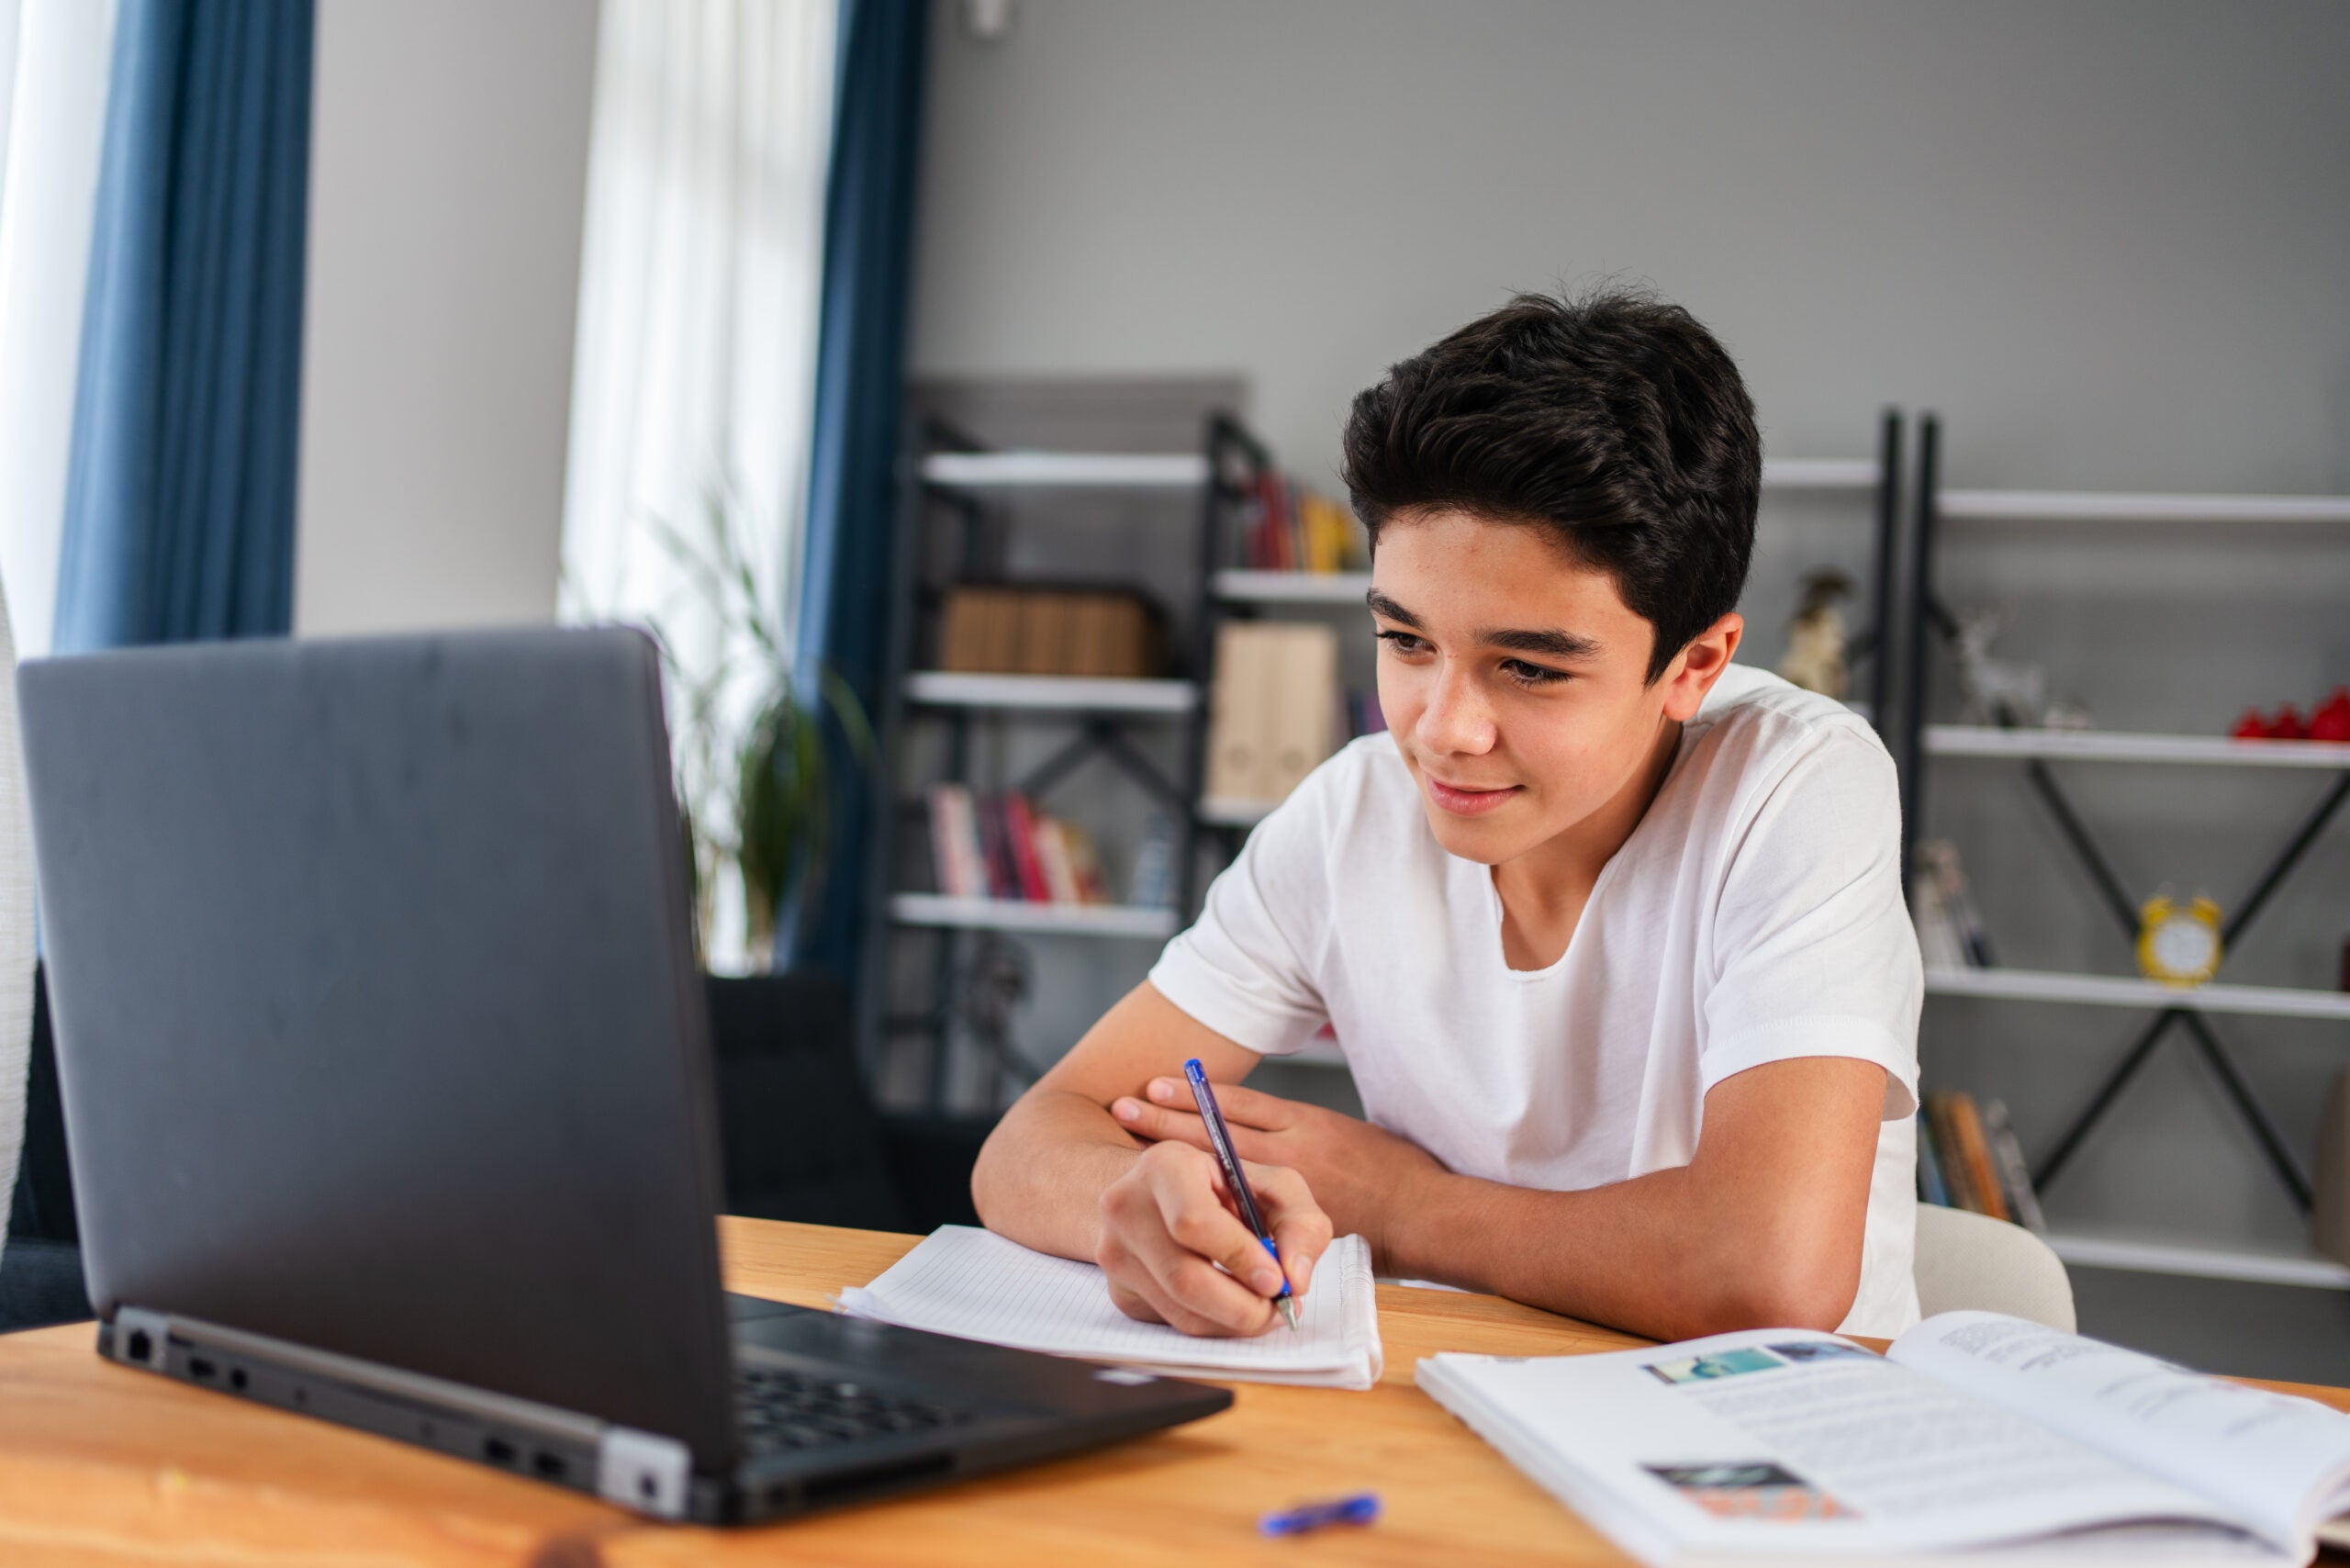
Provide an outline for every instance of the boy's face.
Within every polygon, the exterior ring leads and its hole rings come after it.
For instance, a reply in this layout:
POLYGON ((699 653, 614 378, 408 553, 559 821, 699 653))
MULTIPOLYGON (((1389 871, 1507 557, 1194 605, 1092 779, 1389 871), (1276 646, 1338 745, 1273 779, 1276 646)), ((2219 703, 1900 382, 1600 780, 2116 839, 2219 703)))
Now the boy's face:
POLYGON ((1384 718, 1420 790, 1432 831, 1450 854, 1497 866, 1557 842, 1564 849, 1590 833, 1609 854, 1644 810, 1659 752, 1676 723, 1692 717, 1735 650, 1743 622, 1729 614, 1679 653, 1652 684, 1647 678, 1654 626, 1626 605, 1609 574, 1583 563, 1539 529, 1447 509, 1391 517, 1379 532, 1370 602, 1379 637, 1378 689, 1384 718))

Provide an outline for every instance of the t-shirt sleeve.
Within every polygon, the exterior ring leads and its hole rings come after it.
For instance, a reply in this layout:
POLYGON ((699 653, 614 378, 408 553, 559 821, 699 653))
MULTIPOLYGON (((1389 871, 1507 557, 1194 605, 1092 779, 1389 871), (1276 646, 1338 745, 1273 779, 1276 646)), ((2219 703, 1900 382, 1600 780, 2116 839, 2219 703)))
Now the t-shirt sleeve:
POLYGON ((1886 1070, 1885 1120, 1908 1116, 1916 1111, 1918 1025, 1922 997, 1922 961, 1900 887, 1898 790, 1893 763, 1881 748, 1859 735, 1832 732, 1795 762, 1763 798, 1726 868, 1715 924, 1700 1065, 1703 1090, 1745 1070, 1774 1060, 1822 1056, 1851 1057, 1874 1061, 1886 1070))
POLYGON ((1333 765, 1327 765, 1254 828, 1237 858, 1212 882, 1198 922, 1169 942, 1147 977, 1154 987, 1188 1015, 1248 1049, 1265 1055, 1286 1055, 1301 1049, 1325 1026, 1328 1015, 1309 960, 1321 947, 1330 911, 1326 838, 1331 814, 1326 797, 1333 765))

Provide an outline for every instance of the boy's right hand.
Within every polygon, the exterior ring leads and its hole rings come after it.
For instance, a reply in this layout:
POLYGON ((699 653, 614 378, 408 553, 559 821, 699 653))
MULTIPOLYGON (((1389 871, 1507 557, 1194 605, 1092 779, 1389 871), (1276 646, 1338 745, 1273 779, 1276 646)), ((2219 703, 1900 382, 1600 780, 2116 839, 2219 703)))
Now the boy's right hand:
MULTIPOLYGON (((1282 1274, 1239 1215, 1214 1156, 1179 1142, 1159 1142, 1143 1148, 1132 1168, 1102 1192, 1097 1261, 1106 1273, 1113 1300, 1129 1317, 1162 1322, 1191 1335, 1233 1337, 1259 1335, 1280 1319, 1270 1299, 1280 1293, 1282 1274)), ((1287 1168, 1243 1163, 1257 1204, 1278 1246, 1291 1287, 1302 1303, 1315 1264, 1332 1238, 1332 1223, 1312 1198, 1301 1175, 1287 1168)))

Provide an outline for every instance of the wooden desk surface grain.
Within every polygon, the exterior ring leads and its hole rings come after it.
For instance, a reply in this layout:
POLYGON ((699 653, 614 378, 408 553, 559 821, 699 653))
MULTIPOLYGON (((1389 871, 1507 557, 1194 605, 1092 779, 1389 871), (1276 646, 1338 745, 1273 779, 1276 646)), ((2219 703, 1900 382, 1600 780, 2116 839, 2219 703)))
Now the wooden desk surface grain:
MULTIPOLYGON (((1622 1348, 1640 1341, 1494 1298, 1381 1286, 1386 1379, 1370 1394, 1241 1383, 1233 1409, 1201 1422, 1092 1454, 800 1521, 726 1532, 655 1525, 578 1495, 100 1362, 87 1324, 0 1337, 0 1564, 200 1564, 209 1568, 459 1568, 495 1564, 554 1568, 702 1563, 965 1564, 1621 1563, 1613 1548, 1410 1385, 1414 1362, 1438 1349, 1549 1355, 1622 1348), (1275 1542, 1256 1534, 1257 1518, 1276 1506, 1360 1490, 1379 1491, 1386 1507, 1379 1525, 1275 1542)), ((912 1237, 732 1219, 722 1222, 730 1289, 819 1307, 840 1286, 867 1282, 914 1244, 912 1237)), ((2340 1408, 2350 1409, 2350 1391, 2299 1389, 2340 1408)))

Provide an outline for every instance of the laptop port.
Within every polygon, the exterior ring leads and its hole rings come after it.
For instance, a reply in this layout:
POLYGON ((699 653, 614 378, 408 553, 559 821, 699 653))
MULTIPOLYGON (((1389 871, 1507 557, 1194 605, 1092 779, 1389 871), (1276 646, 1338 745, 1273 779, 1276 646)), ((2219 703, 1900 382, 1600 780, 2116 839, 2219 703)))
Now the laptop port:
POLYGON ((216 1374, 218 1369, 210 1360, 201 1357, 193 1357, 188 1363, 190 1372, 195 1378, 210 1381, 216 1374))
POLYGON ((143 1363, 150 1362, 152 1350, 152 1340, 147 1330, 140 1329, 132 1331, 129 1339, 129 1355, 131 1360, 143 1363))
POLYGON ((560 1480, 566 1474, 568 1466, 566 1462, 561 1455, 541 1450, 534 1455, 532 1468, 540 1476, 552 1480, 560 1480))
POLYGON ((513 1444, 501 1438, 490 1437, 485 1440, 484 1449, 485 1455, 489 1462, 503 1466, 511 1466, 519 1456, 513 1444))
POLYGON ((229 1372, 229 1379, 231 1387, 239 1392, 247 1389, 249 1380, 246 1371, 241 1368, 232 1368, 229 1372))

